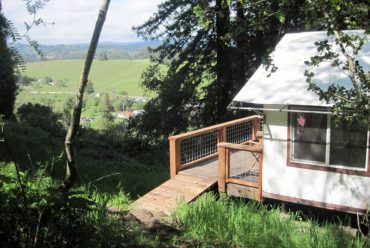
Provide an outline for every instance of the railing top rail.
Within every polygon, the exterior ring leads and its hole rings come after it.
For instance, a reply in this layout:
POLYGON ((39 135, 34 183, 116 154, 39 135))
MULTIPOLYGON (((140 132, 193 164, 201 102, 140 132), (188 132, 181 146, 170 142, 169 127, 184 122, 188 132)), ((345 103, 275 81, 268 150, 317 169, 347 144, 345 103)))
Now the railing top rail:
POLYGON ((231 121, 203 128, 188 132, 172 136, 171 136, 167 139, 171 140, 182 139, 192 137, 198 135, 215 130, 217 130, 221 128, 230 126, 244 122, 253 120, 261 117, 257 115, 253 115, 253 116, 246 117, 231 121))
POLYGON ((219 143, 218 142, 218 147, 222 147, 231 149, 247 151, 252 152, 258 153, 262 153, 263 150, 262 145, 263 144, 249 145, 239 144, 235 144, 223 142, 219 143))

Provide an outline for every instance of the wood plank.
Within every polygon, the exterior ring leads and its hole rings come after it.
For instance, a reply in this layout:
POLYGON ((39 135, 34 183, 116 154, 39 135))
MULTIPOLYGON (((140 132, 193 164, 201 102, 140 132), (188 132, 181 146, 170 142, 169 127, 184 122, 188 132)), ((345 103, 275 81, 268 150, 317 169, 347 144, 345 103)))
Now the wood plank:
POLYGON ((231 183, 228 183, 227 188, 227 194, 233 196, 237 197, 241 197, 251 199, 257 200, 258 198, 258 189, 231 183))
POLYGON ((256 188, 260 187, 259 186, 258 182, 252 182, 236 179, 230 178, 226 180, 226 182, 231 183, 232 183, 245 186, 256 188))
POLYGON ((173 212, 180 201, 189 202, 193 200, 216 183, 216 179, 212 179, 195 176, 178 174, 172 178, 161 185, 157 187, 137 200, 132 204, 132 214, 135 215, 135 211, 145 210, 151 212, 162 212, 168 215, 173 212))
POLYGON ((190 183, 195 183, 193 182, 205 184, 208 184, 206 185, 215 183, 215 180, 211 178, 197 177, 199 176, 184 174, 179 174, 176 178, 177 180, 181 180, 188 181, 190 183))
POLYGON ((236 144, 223 142, 218 144, 218 147, 222 147, 231 149, 247 151, 252 152, 258 153, 262 153, 263 150, 262 145, 263 144, 251 145, 253 146, 248 145, 236 144))

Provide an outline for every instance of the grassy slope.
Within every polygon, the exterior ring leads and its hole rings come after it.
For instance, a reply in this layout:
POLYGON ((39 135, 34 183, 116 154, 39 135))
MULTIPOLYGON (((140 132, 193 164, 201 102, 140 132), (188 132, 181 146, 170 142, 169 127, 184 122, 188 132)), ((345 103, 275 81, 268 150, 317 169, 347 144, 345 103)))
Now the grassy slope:
MULTIPOLYGON (((77 148, 79 177, 77 185, 86 185, 88 184, 103 193, 115 194, 123 190, 125 193, 129 193, 134 200, 139 195, 144 194, 163 182, 168 178, 168 168, 162 165, 152 166, 146 166, 139 162, 127 156, 125 150, 119 141, 113 141, 107 136, 93 130, 89 132, 82 130, 79 137, 79 144, 77 148)), ((17 161, 23 169, 27 170, 47 166, 46 171, 50 173, 55 179, 63 179, 65 172, 65 158, 63 154, 64 147, 63 143, 64 139, 64 132, 49 133, 39 129, 22 125, 22 124, 9 121, 5 124, 4 131, 11 149, 17 161)), ((10 162, 11 158, 4 144, 0 141, 0 162, 10 162)))
MULTIPOLYGON (((142 60, 113 60, 103 61, 95 60, 90 74, 90 78, 93 83, 96 92, 111 92, 114 90, 125 90, 130 95, 143 95, 143 91, 139 86, 139 82, 143 71, 150 63, 148 59, 144 59, 142 60)), ((83 66, 84 60, 53 60, 51 61, 34 62, 26 64, 27 68, 26 74, 29 76, 40 78, 48 76, 55 80, 62 80, 67 79, 69 82, 67 87, 56 87, 44 85, 38 90, 41 91, 63 91, 68 92, 75 91, 78 83, 83 66)))

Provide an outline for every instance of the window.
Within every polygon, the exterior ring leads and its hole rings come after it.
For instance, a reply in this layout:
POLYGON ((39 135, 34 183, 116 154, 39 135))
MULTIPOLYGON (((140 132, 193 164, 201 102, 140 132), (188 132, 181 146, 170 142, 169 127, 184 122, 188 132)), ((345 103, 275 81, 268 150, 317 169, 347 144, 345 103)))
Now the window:
POLYGON ((294 112, 290 114, 290 156, 288 161, 305 164, 320 165, 331 167, 335 167, 362 170, 367 168, 368 160, 368 149, 369 135, 367 123, 366 121, 347 124, 334 124, 329 115, 323 114, 294 112))

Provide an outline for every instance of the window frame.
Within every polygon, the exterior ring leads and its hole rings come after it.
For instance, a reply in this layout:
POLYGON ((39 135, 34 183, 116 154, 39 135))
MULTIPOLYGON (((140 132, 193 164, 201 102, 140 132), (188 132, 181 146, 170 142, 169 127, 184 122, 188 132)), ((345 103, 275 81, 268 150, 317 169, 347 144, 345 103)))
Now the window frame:
POLYGON ((340 165, 334 165, 330 164, 330 148, 331 144, 330 140, 331 134, 331 121, 330 114, 326 114, 322 113, 322 115, 326 115, 327 121, 325 155, 325 161, 324 163, 307 160, 293 159, 293 153, 294 149, 293 136, 292 116, 292 112, 296 112, 300 110, 306 111, 311 110, 315 111, 317 108, 312 108, 300 106, 289 106, 289 109, 295 111, 288 111, 288 120, 287 124, 288 129, 287 142, 287 166, 300 168, 313 170, 334 172, 344 174, 363 176, 370 177, 370 148, 369 150, 370 142, 370 130, 367 131, 367 139, 365 164, 365 168, 359 168, 340 165))

